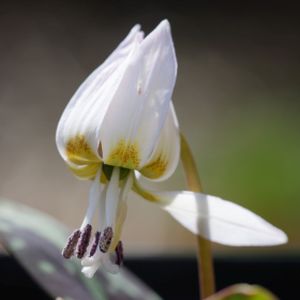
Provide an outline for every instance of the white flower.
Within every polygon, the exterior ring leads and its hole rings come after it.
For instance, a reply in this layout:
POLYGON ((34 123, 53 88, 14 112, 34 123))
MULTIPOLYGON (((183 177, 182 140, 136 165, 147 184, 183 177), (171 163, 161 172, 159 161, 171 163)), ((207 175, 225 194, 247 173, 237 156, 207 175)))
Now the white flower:
POLYGON ((73 232, 63 252, 65 258, 69 258, 75 253, 82 260, 84 275, 91 277, 101 264, 109 272, 116 273, 123 259, 123 248, 120 240, 121 230, 126 214, 126 202, 128 198, 138 197, 152 201, 168 212, 186 228, 213 241, 227 245, 241 246, 272 245, 284 243, 287 239, 285 234, 248 210, 219 198, 198 193, 182 191, 178 192, 160 192, 150 191, 142 187, 138 180, 139 176, 154 181, 162 181, 171 176, 178 165, 180 150, 180 138, 177 119, 171 99, 177 74, 177 63, 168 20, 163 20, 145 39, 139 25, 135 26, 112 54, 86 79, 72 98, 64 111, 57 128, 56 139, 58 150, 72 172, 81 179, 89 179, 93 181, 89 197, 89 205, 81 227, 73 232), (91 224, 96 210, 98 210, 98 228, 91 243, 92 228, 91 224))

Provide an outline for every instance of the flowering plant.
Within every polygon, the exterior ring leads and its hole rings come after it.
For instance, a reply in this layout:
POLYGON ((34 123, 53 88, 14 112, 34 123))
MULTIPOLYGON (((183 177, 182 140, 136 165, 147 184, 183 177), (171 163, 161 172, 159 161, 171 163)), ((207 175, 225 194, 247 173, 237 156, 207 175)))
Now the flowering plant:
POLYGON ((138 25, 134 26, 128 35, 108 58, 81 85, 63 112, 57 128, 56 141, 59 152, 71 171, 79 178, 92 180, 87 211, 81 226, 72 233, 62 253, 66 259, 76 255, 82 262, 82 272, 90 278, 101 265, 109 272, 117 273, 123 260, 123 247, 120 237, 126 214, 126 200, 133 198, 145 199, 157 204, 193 233, 211 241, 232 246, 261 246, 282 244, 287 241, 286 234, 245 208, 217 197, 200 193, 200 186, 192 182, 196 176, 190 152, 185 140, 181 135, 172 101, 172 96, 177 74, 177 62, 169 22, 164 19, 146 38, 138 25), (162 192, 147 189, 141 182, 140 178, 154 182, 162 181, 170 177, 177 167, 180 155, 186 170, 192 191, 162 192), (92 222, 96 209, 98 213, 98 228, 92 233, 92 222))

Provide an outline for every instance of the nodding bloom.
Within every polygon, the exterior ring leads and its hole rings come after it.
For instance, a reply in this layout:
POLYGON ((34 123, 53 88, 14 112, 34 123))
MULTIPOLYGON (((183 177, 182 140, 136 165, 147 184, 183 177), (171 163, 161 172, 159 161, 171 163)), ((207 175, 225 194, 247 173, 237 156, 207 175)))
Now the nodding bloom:
POLYGON ((180 153, 180 137, 178 123, 171 99, 177 75, 177 62, 169 22, 164 19, 146 38, 138 25, 134 26, 127 36, 107 59, 83 82, 66 107, 60 119, 56 134, 56 141, 59 152, 71 171, 80 179, 87 179, 92 181, 90 190, 88 207, 81 226, 71 234, 62 253, 65 258, 76 256, 81 260, 83 267, 82 272, 90 278, 100 266, 112 273, 117 273, 123 260, 123 245, 120 239, 122 228, 126 215, 127 200, 133 198, 143 198, 157 204, 169 213, 184 226, 194 233, 221 244, 236 246, 274 245, 286 242, 286 235, 281 231, 246 209, 232 203, 213 196, 185 191, 173 192, 160 192, 146 189, 140 182, 140 177, 151 182, 163 181, 173 174, 178 164, 180 153), (92 221, 97 216, 97 228, 92 229, 92 221))

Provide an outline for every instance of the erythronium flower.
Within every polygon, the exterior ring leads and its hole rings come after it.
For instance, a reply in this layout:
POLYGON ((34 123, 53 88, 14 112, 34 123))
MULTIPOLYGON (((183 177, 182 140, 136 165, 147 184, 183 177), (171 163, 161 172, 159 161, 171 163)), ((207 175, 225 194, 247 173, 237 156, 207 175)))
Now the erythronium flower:
POLYGON ((62 254, 66 258, 76 255, 82 262, 84 275, 91 277, 101 264, 108 272, 116 273, 123 260, 123 248, 120 238, 122 227, 126 213, 126 199, 135 197, 147 199, 157 204, 169 213, 184 226, 194 233, 221 244, 236 246, 274 245, 286 242, 286 235, 281 231, 246 209, 232 203, 213 196, 185 191, 177 192, 160 192, 147 190, 139 183, 139 176, 152 181, 161 181, 170 177, 177 166, 180 152, 180 138, 177 119, 171 99, 177 72, 177 63, 168 20, 163 20, 146 38, 138 25, 134 27, 113 53, 85 80, 68 104, 58 124, 56 139, 58 150, 72 172, 79 178, 92 180, 87 211, 81 227, 72 233, 62 254), (92 220, 97 209, 98 227, 92 235, 92 220))

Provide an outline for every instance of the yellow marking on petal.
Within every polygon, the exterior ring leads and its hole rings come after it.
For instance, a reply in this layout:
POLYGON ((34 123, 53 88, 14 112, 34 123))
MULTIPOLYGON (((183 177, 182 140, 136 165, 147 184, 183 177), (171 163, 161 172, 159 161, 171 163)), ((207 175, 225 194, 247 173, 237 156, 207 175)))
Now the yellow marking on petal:
POLYGON ((88 143, 84 135, 76 135, 76 136, 72 138, 67 142, 66 147, 66 153, 68 160, 75 164, 79 165, 83 165, 94 162, 99 163, 100 161, 99 157, 94 153, 92 149, 88 143))
POLYGON ((101 166, 101 163, 94 163, 79 167, 77 166, 72 166, 68 165, 69 169, 73 172, 74 175, 81 179, 93 179, 95 178, 98 171, 101 166))
POLYGON ((149 178, 152 179, 156 179, 160 177, 165 173, 168 163, 167 159, 163 158, 162 154, 157 157, 148 164, 141 169, 140 171, 144 176, 149 178))
POLYGON ((138 147, 137 143, 128 143, 124 141, 126 140, 121 139, 118 143, 112 150, 109 155, 107 160, 104 162, 109 165, 121 167, 129 169, 137 169, 140 163, 139 147, 138 147))

